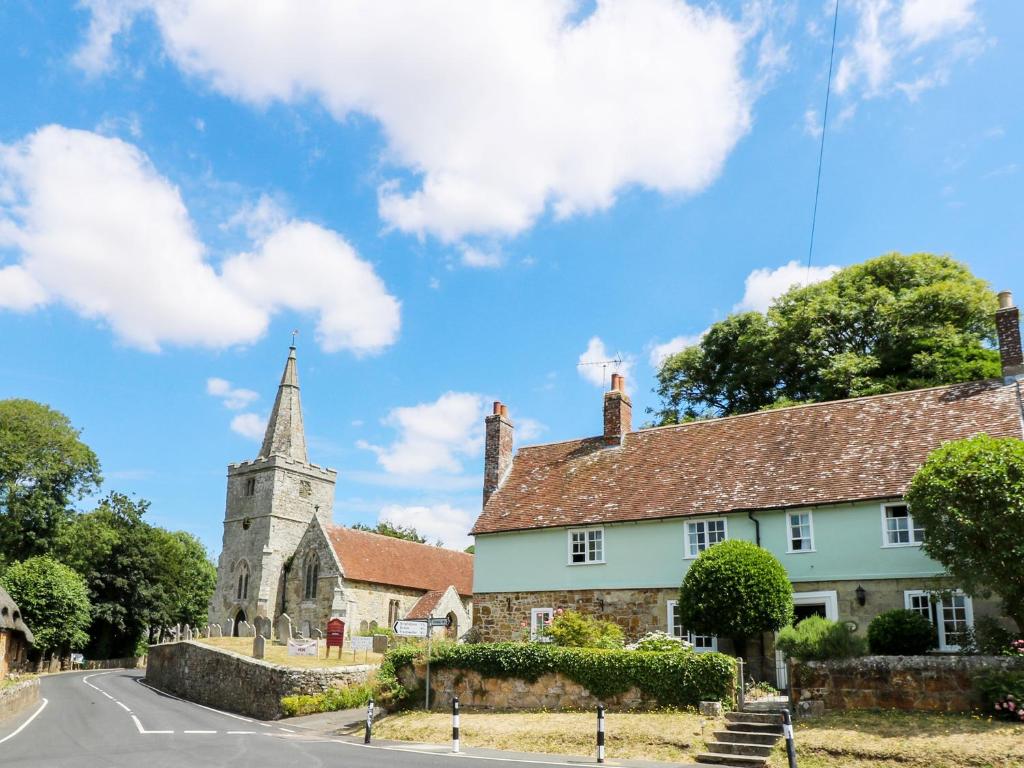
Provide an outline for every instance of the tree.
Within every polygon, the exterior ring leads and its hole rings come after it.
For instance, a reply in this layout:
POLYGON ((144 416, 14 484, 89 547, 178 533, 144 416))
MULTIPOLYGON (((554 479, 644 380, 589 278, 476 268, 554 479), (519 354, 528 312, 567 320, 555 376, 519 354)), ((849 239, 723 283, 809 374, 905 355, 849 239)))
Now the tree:
POLYGON ((202 544, 192 535, 183 531, 170 532, 160 528, 150 528, 157 554, 155 579, 159 587, 160 598, 150 619, 150 631, 152 636, 159 628, 182 624, 194 625, 206 622, 208 606, 216 585, 217 573, 202 544))
MULTIPOLYGON (((406 526, 396 525, 386 521, 381 521, 374 527, 361 523, 357 523, 352 526, 353 529, 370 532, 395 538, 411 541, 418 543, 427 543, 427 539, 419 534, 415 528, 411 526, 406 526)), ((442 544, 437 541, 438 547, 442 544)))
POLYGON ((667 358, 659 371, 657 392, 662 402, 654 417, 662 425, 700 417, 745 413, 792 403, 832 400, 989 378, 999 375, 999 358, 993 346, 996 297, 985 282, 971 274, 966 266, 946 256, 892 253, 843 269, 826 281, 803 287, 794 287, 775 300, 765 315, 755 312, 732 315, 711 327, 698 344, 667 358))
POLYGON ((983 434, 948 443, 933 451, 911 481, 906 498, 915 522, 925 529, 923 548, 926 554, 943 565, 968 594, 984 595, 993 590, 1000 596, 1004 613, 1024 632, 1024 513, 1024 441, 1013 438, 995 438, 983 434))
POLYGON ((696 633, 722 636, 732 638, 737 653, 742 653, 747 640, 767 632, 776 631, 791 623, 793 616, 792 587, 784 567, 770 552, 750 542, 739 540, 725 540, 703 551, 691 565, 682 582, 678 607, 680 619, 684 627, 696 633))
POLYGON ((6 569, 0 580, 20 608, 25 622, 33 632, 36 647, 41 651, 63 655, 85 646, 89 639, 85 630, 90 625, 91 616, 87 588, 83 578, 71 568, 49 557, 42 556, 15 563, 6 569))
POLYGON ((0 401, 0 557, 12 562, 49 552, 61 527, 71 516, 70 504, 98 487, 101 481, 99 461, 91 449, 79 440, 79 434, 64 415, 42 404, 29 400, 14 399, 0 401))

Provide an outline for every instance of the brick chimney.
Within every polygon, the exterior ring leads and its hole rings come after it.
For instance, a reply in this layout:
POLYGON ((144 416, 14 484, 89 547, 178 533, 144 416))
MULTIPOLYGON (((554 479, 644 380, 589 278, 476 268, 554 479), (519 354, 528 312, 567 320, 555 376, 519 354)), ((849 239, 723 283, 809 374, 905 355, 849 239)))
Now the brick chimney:
POLYGON ((497 490, 512 464, 513 456, 513 436, 514 428, 510 419, 507 406, 496 400, 493 405, 493 414, 485 418, 485 450, 483 496, 483 503, 486 504, 491 495, 497 490))
POLYGON ((1012 379, 1024 378, 1024 356, 1022 350, 1019 310, 1013 303, 1012 293, 1008 291, 998 293, 999 308, 996 314, 996 325, 1003 378, 1008 381, 1012 379))
POLYGON ((619 440, 627 432, 632 431, 631 416, 632 409, 631 400, 625 392, 624 377, 617 373, 613 373, 611 379, 611 389, 604 394, 604 438, 619 440))

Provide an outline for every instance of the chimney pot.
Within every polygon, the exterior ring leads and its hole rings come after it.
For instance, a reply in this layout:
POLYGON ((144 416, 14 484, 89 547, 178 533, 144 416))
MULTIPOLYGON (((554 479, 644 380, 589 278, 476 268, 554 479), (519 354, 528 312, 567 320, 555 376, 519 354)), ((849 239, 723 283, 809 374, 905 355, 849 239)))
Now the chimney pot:
POLYGON ((500 410, 500 414, 502 417, 507 419, 509 415, 509 410, 507 405, 501 403, 500 410))
POLYGON ((1011 292, 1003 291, 998 294, 999 302, 999 308, 995 315, 995 319, 998 342, 1003 377, 1006 382, 1024 379, 1024 352, 1022 346, 1019 309, 1014 306, 1011 292))
POLYGON ((1011 291, 1003 291, 998 293, 999 309, 1007 309, 1013 307, 1013 297, 1011 291))
POLYGON ((625 392, 624 377, 616 372, 612 377, 612 389, 604 394, 604 438, 617 440, 631 430, 631 415, 632 409, 631 400, 625 392))
POLYGON ((499 401, 494 401, 493 406, 493 415, 498 415, 501 413, 502 403, 499 401))

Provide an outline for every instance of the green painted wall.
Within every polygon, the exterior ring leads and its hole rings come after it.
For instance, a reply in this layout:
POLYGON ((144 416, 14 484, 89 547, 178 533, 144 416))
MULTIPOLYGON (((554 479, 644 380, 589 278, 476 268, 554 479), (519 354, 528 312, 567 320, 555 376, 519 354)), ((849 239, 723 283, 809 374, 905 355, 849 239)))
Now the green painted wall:
MULTIPOLYGON (((567 528, 555 528, 477 536, 474 566, 474 592, 535 591, 573 589, 658 588, 678 586, 691 560, 684 559, 684 519, 605 524, 605 564, 568 565, 567 528)), ((761 524, 761 543, 780 559, 794 582, 810 581, 931 576, 942 574, 943 568, 923 554, 920 547, 882 548, 882 523, 879 503, 812 508, 815 552, 787 554, 786 518, 783 511, 755 513, 761 524)), ((755 527, 745 514, 724 515, 728 521, 728 538, 755 540, 755 527)))

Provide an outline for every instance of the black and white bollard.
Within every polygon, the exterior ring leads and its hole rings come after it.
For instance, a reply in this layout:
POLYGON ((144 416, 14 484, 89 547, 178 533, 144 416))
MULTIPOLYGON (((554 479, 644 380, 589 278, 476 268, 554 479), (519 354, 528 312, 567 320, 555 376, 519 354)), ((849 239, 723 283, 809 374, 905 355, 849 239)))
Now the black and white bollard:
POLYGON ((597 708, 597 763, 604 763, 605 759, 605 708, 603 704, 599 704, 597 708))
POLYGON ((372 725, 374 713, 374 700, 369 699, 365 727, 364 744, 369 744, 371 740, 372 725))
POLYGON ((452 752, 458 754, 460 751, 460 724, 459 699, 456 695, 452 702, 452 752))
POLYGON ((797 768, 797 764, 793 734, 793 727, 790 713, 787 708, 782 710, 784 736, 786 741, 786 746, 789 768, 797 768))

